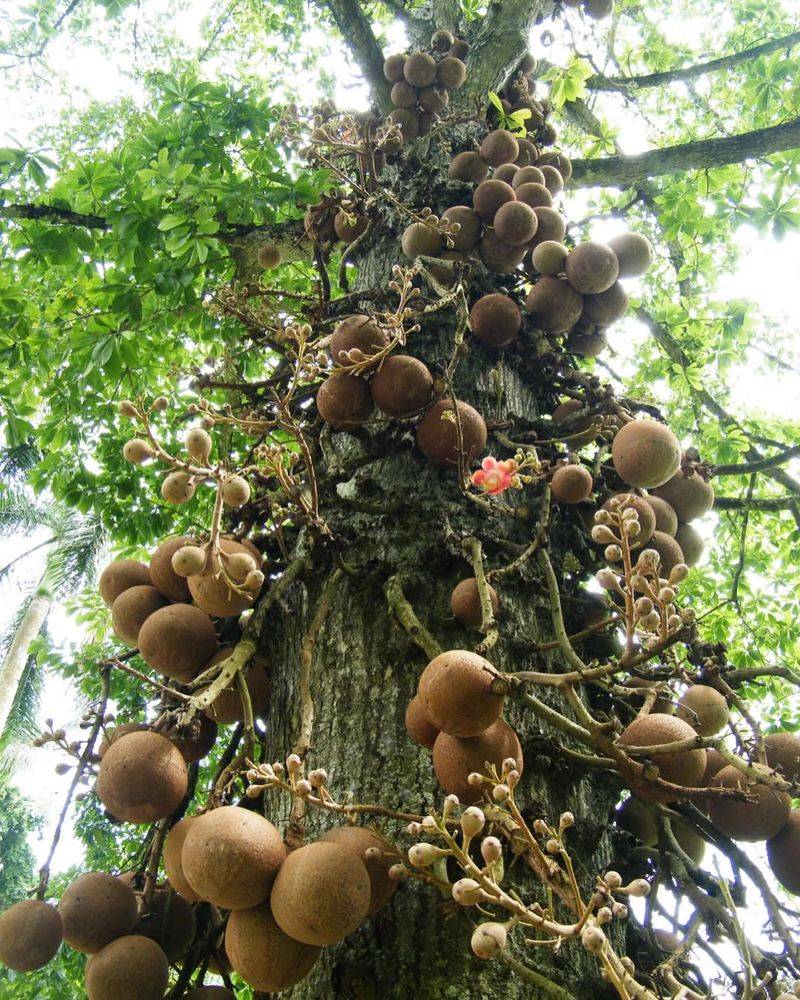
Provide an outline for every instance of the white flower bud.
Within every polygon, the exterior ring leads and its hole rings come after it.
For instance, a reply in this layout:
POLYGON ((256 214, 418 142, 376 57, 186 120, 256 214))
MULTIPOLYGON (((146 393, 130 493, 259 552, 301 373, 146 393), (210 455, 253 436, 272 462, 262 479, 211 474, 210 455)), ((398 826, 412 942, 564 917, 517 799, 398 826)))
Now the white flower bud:
POLYGON ((618 871, 610 870, 603 876, 603 880, 606 886, 611 890, 618 888, 622 885, 622 878, 618 871))
POLYGON ((327 772, 323 769, 316 769, 309 772, 308 779, 314 787, 320 787, 328 784, 328 777, 327 772))
POLYGON ((471 806, 465 810, 461 817, 460 824, 463 831, 466 837, 471 838, 477 836, 482 830, 485 824, 485 816, 482 810, 475 806, 471 806))
POLYGON ((481 844, 481 854, 486 864, 490 864, 498 860, 502 857, 502 845, 499 839, 493 836, 489 836, 484 838, 481 844))
POLYGON ((443 812, 447 814, 460 805, 459 797, 453 794, 450 794, 445 797, 443 805, 444 807, 443 812))
POLYGON ((506 801, 510 797, 511 791, 507 784, 497 784, 492 791, 492 797, 495 802, 501 803, 506 801))
POLYGON ((607 545, 604 551, 604 556, 607 561, 612 562, 617 562, 621 560, 622 556, 622 550, 619 545, 615 544, 607 545))
POLYGON ((560 829, 563 830, 570 828, 575 824, 574 814, 569 811, 565 811, 561 816, 559 821, 560 829))
POLYGON ((658 598, 659 602, 666 605, 672 603, 675 599, 676 595, 675 590, 671 587, 662 587, 658 593, 658 598))
POLYGON ((612 531, 606 525, 596 525, 591 532, 591 536, 594 541, 600 544, 612 544, 617 542, 618 540, 612 531))
POLYGON ((638 519, 625 520, 624 529, 626 536, 630 537, 634 537, 641 532, 641 527, 638 519))
POLYGON ((311 783, 307 779, 302 779, 296 782, 295 788, 299 796, 306 797, 313 791, 311 783))
POLYGON ((617 919, 623 920, 627 918, 628 914, 628 907, 620 902, 615 901, 612 908, 613 916, 617 919))
POLYGON ((559 841, 554 838, 550 838, 546 843, 546 851, 550 854, 554 855, 559 853, 561 849, 559 841))
POLYGON ((655 549, 644 549, 639 555, 637 562, 637 565, 644 570, 655 569, 660 565, 660 555, 655 549))
POLYGON ((650 884, 644 879, 636 879, 630 883, 626 888, 629 895, 636 897, 646 897, 650 891, 650 884))
POLYGON ((688 608, 683 608, 680 613, 681 620, 685 623, 689 623, 695 620, 696 614, 694 609, 688 608))
POLYGON ((598 923, 602 925, 610 923, 613 919, 613 914, 611 908, 603 906, 597 911, 596 918, 598 923))
POLYGON ((428 815, 423 818, 421 826, 424 832, 430 833, 438 830, 438 826, 433 816, 428 815))
POLYGON ((676 585, 685 580, 689 572, 689 567, 683 563, 679 563, 674 566, 670 572, 669 579, 670 584, 676 585))
POLYGON ((605 568, 598 571, 596 575, 597 582, 603 589, 610 590, 619 590, 619 583, 617 575, 610 570, 605 568))
POLYGON ((597 925, 587 925, 581 933, 581 941, 585 949, 592 954, 598 954, 602 952, 606 942, 606 938, 602 930, 597 925))
POLYGON ((303 766, 301 758, 296 754, 291 754, 286 759, 286 767, 289 773, 293 775, 296 775, 302 772, 303 766))
POLYGON ((403 864, 397 863, 390 867, 387 874, 392 881, 398 882, 407 880, 409 876, 408 869, 403 864))
POLYGON ((422 832, 422 828, 420 822, 411 822, 406 826, 406 831, 410 836, 415 837, 419 837, 422 832))
POLYGON ((452 896, 456 903, 463 907, 473 906, 482 901, 485 895, 484 891, 476 881, 470 878, 463 878, 456 881, 452 886, 452 896))
POLYGON ((640 623, 642 628, 648 631, 653 631, 659 628, 661 620, 660 615, 658 611, 654 610, 641 618, 640 623))
POLYGON ((471 938, 471 947, 474 954, 480 959, 491 959, 507 946, 507 928, 502 924, 491 922, 485 922, 475 928, 471 938))
POLYGON ((539 818, 534 821, 533 826, 535 832, 540 835, 544 835, 548 833, 549 829, 547 824, 544 819, 539 818))
POLYGON ((642 617, 653 612, 653 601, 648 597, 644 596, 636 599, 634 605, 634 609, 637 617, 642 617))
POLYGON ((681 616, 677 614, 673 614, 668 617, 667 622, 667 626, 669 631, 675 631, 681 627, 683 623, 681 616))
POLYGON ((411 864, 415 867, 422 868, 427 867, 434 863, 443 852, 434 845, 427 843, 421 843, 412 846, 408 851, 408 858, 411 864))
POLYGON ((469 785, 473 787, 477 787, 482 785, 484 781, 484 777, 480 773, 476 772, 471 772, 468 776, 467 780, 469 785))
POLYGON ((611 526, 614 522, 613 516, 606 510, 600 509, 594 513, 594 520, 598 525, 611 526))

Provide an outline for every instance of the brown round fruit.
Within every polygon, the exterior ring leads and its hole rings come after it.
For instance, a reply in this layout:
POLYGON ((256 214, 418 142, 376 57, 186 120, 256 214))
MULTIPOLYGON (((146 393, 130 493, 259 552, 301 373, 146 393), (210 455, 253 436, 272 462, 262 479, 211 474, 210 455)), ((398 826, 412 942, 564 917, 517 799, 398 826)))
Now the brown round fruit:
POLYGON ((617 279, 619 267, 616 255, 607 245, 590 241, 578 245, 570 253, 567 259, 565 268, 567 278, 575 289, 582 294, 593 295, 603 292, 610 288, 617 279))
POLYGON ((459 233, 450 233, 449 237, 452 241, 454 250, 465 252, 473 249, 478 245, 483 227, 481 220, 473 210, 467 206, 459 205, 447 209, 442 216, 442 220, 452 224, 457 223, 460 227, 459 233))
POLYGON ((800 737, 797 733, 783 732, 774 732, 764 737, 764 744, 767 762, 770 767, 778 772, 788 781, 795 782, 800 780, 800 737))
POLYGON ((256 906, 267 898, 276 875, 286 856, 286 850, 279 831, 259 813, 236 806, 223 806, 197 817, 188 829, 181 853, 181 863, 184 876, 198 895, 217 906, 237 910, 256 906))
POLYGON ((514 730, 503 718, 498 718, 492 725, 479 735, 471 738, 460 738, 441 731, 435 742, 432 755, 434 770, 438 782, 447 793, 457 795, 462 804, 469 805, 478 802, 482 796, 482 786, 472 786, 468 781, 469 773, 485 773, 487 765, 493 765, 500 773, 504 759, 511 757, 516 761, 516 768, 521 774, 524 764, 520 743, 514 730))
POLYGON ((429 662, 419 679, 418 693, 428 717, 436 727, 452 736, 476 737, 500 718, 504 702, 504 697, 491 691, 496 672, 491 664, 481 656, 465 650, 448 650, 429 662))
POLYGON ((526 302, 527 309, 535 325, 547 333, 562 334, 568 331, 578 320, 583 308, 583 297, 563 278, 544 276, 539 279, 528 294, 526 302))
POLYGON ((493 222, 496 236, 503 242, 515 247, 527 245, 533 237, 538 226, 538 219, 532 208, 521 201, 508 202, 500 206, 495 214, 493 222))
POLYGON ((472 407, 463 401, 458 401, 455 407, 451 399, 441 399, 428 409, 417 426, 416 437, 419 448, 431 464, 438 467, 456 467, 459 463, 459 446, 458 427, 455 417, 457 411, 461 429, 462 457, 464 465, 468 465, 485 449, 488 433, 483 417, 472 407))
MULTIPOLYGON (((653 713, 636 718, 619 737, 619 744, 624 747, 650 747, 698 737, 696 733, 687 723, 670 715, 653 713)), ((657 767, 662 780, 685 787, 699 787, 705 770, 706 756, 703 749, 691 749, 665 754, 655 754, 651 760, 657 767)), ((660 788, 644 777, 631 774, 624 774, 632 788, 640 797, 648 801, 671 801, 675 796, 668 791, 660 788)), ((637 758, 637 762, 641 763, 649 758, 637 758)))
POLYGON ((136 922, 138 915, 137 901, 133 891, 122 880, 102 872, 88 872, 76 878, 62 894, 58 909, 62 924, 64 941, 75 950, 88 954, 97 953, 115 939, 130 933, 136 922))
POLYGON ((376 832, 365 827, 348 825, 336 827, 321 835, 320 841, 339 844, 352 852, 364 865, 370 880, 370 901, 367 917, 372 916, 389 902, 398 887, 398 883, 388 877, 388 870, 399 858, 396 850, 376 832), (369 849, 379 851, 381 856, 375 857, 364 856, 369 849))
POLYGON ((396 82, 403 79, 403 70, 407 56, 403 54, 396 53, 386 58, 383 68, 384 75, 389 82, 396 82))
POLYGON ((550 241, 562 243, 566 234, 566 222, 564 218, 556 209, 545 206, 538 206, 533 208, 538 219, 538 227, 534 238, 531 242, 531 247, 534 248, 543 242, 550 241))
POLYGON ((724 758, 720 752, 714 748, 709 748, 706 753, 706 767, 701 785, 706 786, 710 785, 712 778, 724 767, 728 765, 728 761, 724 758))
POLYGON ((128 733, 109 747, 100 763, 95 791, 106 809, 118 820, 135 823, 150 823, 167 817, 176 809, 186 794, 188 786, 188 774, 185 762, 180 752, 170 740, 153 731, 128 733))
POLYGON ((274 993, 288 989, 306 977, 318 959, 321 948, 302 943, 288 936, 276 923, 268 900, 254 908, 234 910, 229 917, 225 935, 225 949, 234 971, 249 985, 259 992, 274 993))
MULTIPOLYGON (((220 724, 230 725, 243 720, 243 710, 238 686, 235 681, 219 693, 213 703, 205 709, 205 715, 220 724)), ((251 702, 254 717, 262 716, 266 713, 269 689, 269 681, 263 660, 254 660, 246 674, 246 682, 251 702)), ((208 662, 207 667, 219 663, 228 658, 232 650, 231 647, 224 647, 208 662)))
POLYGON ((422 410, 430 401, 433 390, 433 378, 427 367, 419 360, 407 355, 392 355, 386 359, 370 382, 369 386, 373 401, 380 411, 388 416, 396 418, 408 417, 422 410))
POLYGON ((424 88, 434 83, 437 75, 437 64, 433 57, 426 53, 417 51, 411 54, 405 61, 403 69, 404 78, 408 83, 417 88, 424 88))
POLYGON ((335 217, 333 223, 335 232, 339 239, 348 244, 352 243, 367 230, 370 221, 369 217, 360 214, 356 212, 346 211, 340 208, 335 217))
POLYGON ((793 809, 790 813, 788 819, 782 829, 767 842, 767 856, 771 870, 780 884, 790 892, 796 895, 800 894, 800 809, 793 809))
POLYGON ((258 258, 259 264, 262 268, 270 270, 278 267, 282 259, 282 255, 279 247, 273 244, 265 243, 260 246, 258 252, 258 258))
POLYGON ((515 247, 500 241, 492 229, 487 229, 484 233, 479 248, 480 255, 486 267, 490 272, 498 274, 509 274, 513 273, 525 257, 527 250, 526 246, 515 247))
POLYGON ((681 696, 678 702, 676 716, 689 724, 699 735, 710 737, 721 731, 728 724, 729 710, 725 697, 717 690, 707 685, 693 683, 681 696))
POLYGON ((432 227, 420 222, 414 222, 407 227, 402 236, 401 245, 406 256, 412 259, 422 255, 427 256, 435 256, 441 251, 443 244, 443 239, 440 233, 432 227))
POLYGON ((352 364, 356 361, 363 361, 375 355, 388 344, 387 334, 370 317, 362 315, 351 315, 342 320, 331 335, 330 350, 334 364, 345 366, 352 364), (353 357, 348 356, 351 351, 360 352, 353 357))
MULTIPOLYGON (((450 608, 457 621, 468 627, 477 628, 482 624, 482 613, 478 586, 476 578, 470 577, 459 582, 452 592, 450 598, 450 608)), ((491 585, 487 585, 493 613, 495 616, 499 609, 499 598, 496 591, 491 585)))
POLYGON ((473 193, 473 207, 478 216, 486 223, 491 225, 498 211, 503 205, 516 201, 516 196, 512 187, 504 181, 492 179, 480 182, 473 193))
POLYGON ((133 933, 149 938, 159 945, 171 964, 187 952, 195 936, 196 924, 194 913, 190 904, 182 897, 168 888, 156 888, 149 905, 142 900, 142 908, 140 916, 133 933))
POLYGON ((674 537, 683 554, 683 561, 687 566, 692 567, 696 565, 702 556, 705 547, 705 543, 699 533, 691 524, 679 522, 674 537))
POLYGON ((186 546, 192 544, 192 539, 185 536, 170 536, 161 543, 151 557, 149 570, 150 580, 153 586, 170 601, 179 602, 187 602, 191 599, 187 581, 176 573, 172 565, 172 558, 177 551, 186 546))
POLYGON ((677 516, 671 506, 665 501, 653 495, 648 494, 645 499, 654 512, 656 521, 655 529, 668 535, 674 537, 678 526, 678 521, 677 516))
POLYGON ((420 129, 419 124, 419 120, 416 114, 413 110, 400 108, 391 112, 389 119, 395 124, 400 126, 401 131, 404 142, 415 139, 419 134, 420 129))
POLYGON ((171 828, 165 839, 163 851, 163 864, 168 879, 173 889, 190 902, 200 902, 201 898, 188 883, 183 872, 181 859, 183 844, 191 826, 200 817, 192 816, 181 820, 171 828))
POLYGON ((533 265, 540 275, 551 276, 563 273, 564 267, 568 253, 567 249, 563 244, 549 240, 539 244, 533 249, 531 259, 533 265))
POLYGON ((512 185, 512 187, 515 186, 513 182, 515 177, 519 171, 519 167, 512 163, 507 163, 493 170, 493 179, 500 180, 512 185))
POLYGON ((141 628, 149 616, 167 604, 166 599, 151 585, 136 585, 125 590, 115 599, 111 608, 112 626, 117 637, 130 646, 136 646, 141 628))
POLYGON ((622 317, 626 312, 629 301, 628 294, 619 282, 615 281, 609 288, 599 294, 586 295, 584 299, 584 308, 582 319, 601 326, 608 326, 622 317))
POLYGON ((536 165, 542 170, 545 165, 549 165, 555 168, 559 173, 565 183, 569 181, 572 176, 572 164, 570 160, 564 153, 557 151, 551 151, 542 155, 538 160, 536 165))
POLYGON ((170 678, 187 683, 196 675, 217 649, 218 645, 213 622, 207 613, 190 604, 178 603, 163 607, 149 616, 140 630, 138 640, 140 654, 151 668, 170 678))
POLYGON ((533 183, 538 184, 543 186, 545 178, 541 170, 535 166, 527 166, 518 169, 511 183, 515 190, 524 184, 533 183))
POLYGON ((544 185, 533 182, 529 182, 519 185, 516 189, 516 196, 519 202, 523 203, 533 209, 544 207, 551 207, 552 203, 552 197, 550 193, 544 185))
POLYGON ((102 572, 99 579, 98 586, 101 597, 107 606, 111 606, 117 598, 125 591, 135 586, 150 586, 152 582, 148 568, 143 562, 130 559, 119 559, 109 564, 102 572))
POLYGON ((636 510, 640 526, 639 533, 630 537, 631 548, 639 548, 650 541, 656 529, 655 516, 652 508, 647 500, 634 494, 624 494, 620 493, 610 498, 602 505, 602 509, 609 510, 615 509, 620 512, 630 509, 636 510))
POLYGON ((451 161, 448 171, 448 179, 467 183, 481 183, 488 175, 489 167, 477 152, 466 151, 460 153, 451 161))
POLYGON ((352 851, 339 844, 318 841, 304 846, 290 853, 279 871, 272 890, 271 899, 272 912, 277 923, 291 938, 309 945, 324 946, 338 942, 355 930, 367 915, 371 896, 370 880, 365 865, 352 851))
POLYGON ((466 67, 460 58, 451 50, 451 54, 443 58, 439 63, 437 69, 437 80, 439 84, 449 90, 454 90, 462 86, 466 79, 467 73, 466 67))
POLYGON ((419 95, 419 103, 423 110, 429 113, 439 115, 443 114, 446 110, 449 104, 449 95, 447 89, 441 86, 433 85, 423 89, 419 95))
POLYGON ((519 148, 519 152, 518 156, 514 162, 517 166, 522 167, 533 165, 537 159, 538 151, 535 145, 527 138, 518 136, 517 140, 519 148))
POLYGON ((684 555, 677 541, 671 536, 655 531, 647 544, 647 548, 655 550, 660 558, 659 571, 660 577, 668 577, 674 566, 685 562, 684 555))
MULTIPOLYGON (((741 801, 731 798, 712 797, 707 800, 709 817, 720 832, 734 840, 749 842, 756 842, 770 839, 776 836, 784 826, 789 818, 791 799, 785 792, 765 784, 755 782, 733 765, 727 765, 718 772, 711 781, 711 786, 744 790, 754 801, 741 801)), ((754 763, 753 768, 769 773, 767 769, 754 763)))
POLYGON ((558 467, 551 480, 551 489, 553 498, 556 502, 572 504, 582 502, 590 496, 593 488, 593 479, 589 470, 584 465, 570 464, 558 467))
MULTIPOLYGON (((219 556, 215 556, 209 563, 208 571, 188 578, 190 591, 195 605, 207 614, 218 617, 227 617, 239 614, 251 605, 258 595, 258 591, 248 591, 244 593, 233 590, 221 572, 219 556)), ((220 548, 226 556, 236 557, 237 564, 224 563, 227 573, 234 578, 234 582, 241 586, 244 582, 249 572, 258 568, 260 555, 256 558, 253 546, 224 537, 220 542, 220 548), (239 564, 246 571, 238 573, 239 564), (240 556, 248 556, 249 560, 242 560, 240 556)))
POLYGON ((519 307, 511 297, 500 293, 491 293, 480 298, 472 305, 469 316, 470 327, 477 338, 487 345, 494 347, 505 347, 515 339, 522 325, 522 317, 519 307))
POLYGON ((636 487, 650 489, 663 484, 674 474, 680 464, 681 450, 679 440, 668 427, 653 420, 632 420, 621 428, 614 437, 612 447, 612 458, 616 471, 622 480, 636 487))
POLYGON ((608 347, 607 337, 604 331, 598 330, 594 332, 585 332, 574 329, 568 335, 564 345, 566 351, 580 357, 589 358, 595 358, 601 355, 608 347))
POLYGON ((417 105, 418 95, 418 91, 405 80, 400 80, 393 85, 390 92, 390 99, 393 105, 397 108, 413 108, 417 105))
POLYGON ((105 730, 97 751, 99 759, 102 759, 109 747, 115 742, 124 736, 130 733, 135 732, 149 731, 150 727, 147 723, 135 722, 128 722, 105 730))
POLYGON ((169 967, 167 959, 160 947, 149 938, 137 935, 132 935, 119 938, 108 945, 87 964, 85 971, 85 983, 88 1000, 119 1000, 123 997, 131 997, 137 1000, 161 1000, 166 990, 169 977, 169 967))
POLYGON ((316 396, 317 409, 321 418, 338 430, 352 430, 364 424, 372 411, 372 402, 368 385, 365 380, 354 374, 342 373, 329 376, 321 385, 316 396))
POLYGON ((516 139, 512 133, 504 129, 498 129, 489 133, 484 139, 480 148, 480 153, 483 159, 492 166, 497 167, 507 163, 513 163, 519 155, 519 147, 516 139))
POLYGON ((662 485, 653 491, 654 495, 669 503, 675 512, 679 521, 688 522, 702 516, 712 508, 714 501, 714 487, 694 470, 690 476, 685 476, 680 469, 675 475, 662 485))
POLYGON ((564 182, 560 172, 554 167, 550 165, 544 164, 539 167, 544 178, 543 182, 553 196, 557 195, 563 190, 564 182))
POLYGON ((608 245, 615 254, 619 263, 619 277, 623 278, 640 276, 646 272, 652 263, 653 259, 653 246, 647 238, 637 233, 629 232, 615 237, 608 241, 608 245))
POLYGON ((635 795, 631 795, 623 803, 617 811, 615 819, 616 824, 619 828, 628 832, 645 846, 655 846, 658 841, 658 830, 655 813, 652 807, 648 805, 635 795))
POLYGON ((17 972, 25 973, 41 968, 56 955, 62 940, 62 919, 57 909, 43 901, 36 899, 27 899, 16 903, 0 914, 0 962, 17 972))
POLYGON ((431 750, 440 730, 430 720, 419 696, 415 695, 409 703, 405 715, 405 728, 410 738, 419 745, 431 750))
POLYGON ((198 761, 207 756, 216 741, 218 727, 214 721, 204 714, 195 718, 187 730, 177 733, 171 734, 170 739, 178 749, 187 764, 198 761))

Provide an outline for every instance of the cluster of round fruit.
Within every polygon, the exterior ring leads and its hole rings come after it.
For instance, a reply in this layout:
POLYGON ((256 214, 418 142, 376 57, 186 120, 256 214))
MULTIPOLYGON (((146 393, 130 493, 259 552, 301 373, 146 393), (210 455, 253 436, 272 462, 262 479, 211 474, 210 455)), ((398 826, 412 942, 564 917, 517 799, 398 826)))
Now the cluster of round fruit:
MULTIPOLYGON (((741 759, 741 768, 715 749, 689 749, 653 755, 653 760, 663 780, 685 787, 717 787, 746 793, 746 798, 711 796, 694 802, 702 807, 720 833, 734 840, 749 842, 766 841, 769 863, 778 881, 791 892, 800 894, 800 809, 791 809, 791 795, 768 780, 776 776, 794 784, 800 781, 800 737, 794 733, 780 732, 764 736, 765 764, 741 759)), ((637 717, 618 738, 622 746, 642 748, 666 745, 700 736, 718 735, 728 722, 729 710, 725 696, 709 684, 694 684, 685 689, 675 706, 660 694, 653 713, 637 717)), ((634 825, 633 832, 645 843, 652 843, 652 830, 646 822, 653 816, 635 799, 621 810, 620 825, 634 825), (640 822, 639 814, 647 818, 640 822)), ((641 774, 628 773, 624 775, 638 798, 647 802, 672 802, 679 796, 655 785, 641 774)), ((686 852, 692 858, 702 854, 694 847, 686 852)))
MULTIPOLYGON (((537 60, 531 53, 527 52, 498 95, 503 114, 507 117, 516 113, 528 113, 524 119, 527 141, 539 146, 553 145, 557 138, 556 129, 547 119, 551 109, 549 100, 545 98, 537 99, 535 74, 537 67, 537 60)), ((493 107, 489 112, 500 110, 493 107)))
MULTIPOLYGON (((126 995, 158 1000, 165 995, 169 977, 169 965, 182 959, 196 941, 200 941, 206 933, 203 921, 222 924, 220 913, 198 915, 191 903, 177 894, 167 885, 156 885, 148 900, 142 889, 144 878, 134 873, 126 873, 117 877, 101 872, 89 872, 78 877, 64 890, 57 907, 35 898, 14 904, 0 916, 0 960, 15 971, 26 972, 41 968, 55 956, 62 942, 89 957, 85 969, 85 986, 89 1000, 116 1000, 126 995)), ((232 1000, 234 994, 222 988, 198 987, 187 994, 188 1000, 232 1000)))
POLYGON ((521 747, 515 731, 501 716, 505 697, 493 692, 492 685, 497 671, 481 656, 465 650, 450 650, 434 658, 426 667, 419 679, 417 694, 408 705, 405 721, 408 734, 418 744, 431 750, 435 775, 441 786, 447 793, 456 795, 462 804, 471 805, 482 800, 485 782, 482 776, 490 764, 501 774, 505 760, 513 759, 517 774, 521 774, 524 765, 521 747))
MULTIPOLYGON (((394 109, 388 118, 401 128, 402 138, 397 144, 397 150, 404 142, 428 133, 437 119, 446 111, 450 101, 449 92, 462 86, 468 77, 464 60, 469 50, 469 44, 445 30, 438 30, 432 35, 430 52, 416 51, 410 54, 393 54, 385 60, 383 69, 386 79, 393 84, 390 95, 394 109)), ((386 152, 393 151, 390 146, 386 152)))
MULTIPOLYGON (((389 901, 398 885, 387 874, 396 857, 393 848, 374 830, 356 826, 336 827, 318 839, 288 853, 278 830, 258 812, 236 806, 224 806, 200 815, 187 817, 174 826, 165 840, 163 862, 171 886, 189 903, 203 901, 230 912, 224 937, 224 954, 234 971, 255 990, 271 993, 289 988, 304 978, 316 962, 323 947, 342 940, 389 901)), ((287 767, 299 766, 299 758, 288 758, 287 767)))

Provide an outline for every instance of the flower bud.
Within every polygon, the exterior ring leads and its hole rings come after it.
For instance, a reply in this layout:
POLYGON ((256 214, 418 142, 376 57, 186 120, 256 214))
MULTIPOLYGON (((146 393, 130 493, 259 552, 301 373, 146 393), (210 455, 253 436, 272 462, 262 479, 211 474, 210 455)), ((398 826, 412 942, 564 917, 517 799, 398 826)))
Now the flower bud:
POLYGON ((302 772, 303 766, 301 758, 296 754, 291 754, 286 759, 286 767, 290 775, 296 775, 302 772))
POLYGON ((409 876, 408 870, 402 863, 398 863, 391 866, 388 871, 388 877, 393 881, 399 882, 407 880, 409 876))
POLYGON ((465 836, 468 838, 476 837, 481 831, 485 824, 485 816, 482 810, 474 805, 465 810, 461 817, 460 824, 465 836))
POLYGON ((546 843, 546 849, 547 853, 554 855, 559 853, 561 849, 561 846, 558 840, 554 838, 550 838, 546 843))
POLYGON ((548 826, 544 819, 539 818, 534 821, 533 826, 534 831, 540 835, 548 834, 549 830, 548 826))
POLYGON ((308 779, 313 786, 318 788, 328 784, 328 777, 327 772, 323 769, 314 769, 308 774, 308 779))
POLYGON ((694 610, 690 608, 683 608, 680 613, 681 620, 685 623, 690 623, 695 619, 696 615, 694 610))
POLYGON ((261 570, 255 569, 248 572, 242 584, 243 589, 251 593, 259 590, 263 585, 265 578, 264 574, 261 570))
POLYGON ((427 815, 423 819, 421 824, 423 831, 430 833, 438 830, 438 826, 433 816, 427 815))
POLYGON ((595 522, 600 525, 609 526, 613 524, 614 520, 609 511, 601 509, 595 512, 594 517, 595 522))
POLYGON ((581 941, 585 949, 592 954, 600 954, 603 950, 606 942, 606 938, 602 930, 597 925, 588 925, 581 931, 581 941))
POLYGON ((596 575, 597 582, 603 589, 610 590, 619 590, 619 584, 617 575, 610 570, 605 568, 598 571, 596 575))
POLYGON ((312 784, 306 779, 297 780, 295 787, 298 795, 302 797, 306 797, 312 793, 312 784))
POLYGON ((602 925, 612 922, 613 918, 612 910, 608 907, 604 906, 597 911, 596 918, 597 922, 602 925))
POLYGON ((574 814, 570 811, 566 811, 561 814, 559 824, 562 831, 573 826, 575 822, 574 814))
POLYGON ((480 959, 491 959, 507 946, 507 928, 502 924, 491 922, 479 924, 475 929, 471 938, 471 947, 474 954, 480 959))
POLYGON ((689 567, 683 563, 677 563, 672 569, 669 574, 669 582, 674 585, 680 583, 687 578, 689 571, 689 567))
POLYGON ((600 544, 615 544, 618 540, 612 531, 606 525, 595 525, 591 532, 591 536, 594 541, 600 544))
POLYGON ((648 597, 644 596, 636 599, 634 606, 635 614, 640 618, 652 612, 654 607, 652 600, 648 597))
POLYGON ((617 919, 623 920, 627 918, 628 914, 628 908, 625 904, 615 901, 612 908, 613 916, 617 919))
POLYGON ((502 857, 502 845, 499 839, 493 836, 489 836, 484 838, 481 844, 481 854, 485 863, 490 864, 498 860, 502 857))
POLYGON ((603 881, 608 888, 613 891, 615 889, 619 888, 622 884, 622 878, 618 871, 610 870, 603 877, 603 881))
POLYGON ((125 443, 122 450, 123 458, 127 461, 133 464, 142 464, 152 458, 155 453, 151 445, 145 440, 138 438, 132 438, 125 443))
POLYGON ((636 897, 646 897, 650 891, 650 884, 644 879, 635 879, 626 888, 629 895, 636 897))
POLYGON ((410 863, 415 867, 422 868, 427 867, 434 863, 443 852, 434 845, 427 843, 420 843, 412 846, 408 851, 408 858, 410 863))
POLYGON ((152 405, 154 410, 161 412, 165 411, 168 408, 169 402, 166 396, 160 396, 155 399, 152 405))
POLYGON ((656 569, 660 563, 660 557, 658 552, 653 549, 644 549, 639 555, 637 562, 637 566, 641 567, 643 570, 656 569))
POLYGON ((452 896, 456 903, 466 907, 475 905, 483 900, 485 893, 477 882, 470 878, 463 878, 456 881, 452 887, 452 896))
POLYGON ((622 556, 622 551, 619 545, 615 544, 609 544, 604 551, 604 556, 606 560, 613 563, 621 560, 622 556))
POLYGON ((119 413, 132 419, 137 419, 140 415, 134 404, 129 400, 122 400, 119 405, 119 413))
POLYGON ((638 520, 631 519, 624 522, 624 529, 625 533, 629 538, 637 536, 641 531, 641 527, 638 520))
POLYGON ((476 772, 471 772, 468 776, 467 780, 469 785, 473 787, 477 787, 482 785, 484 781, 484 777, 480 773, 476 772))
POLYGON ((676 595, 675 590, 671 587, 662 587, 658 593, 658 599, 661 604, 671 604, 675 599, 676 595))
POLYGON ((683 624, 683 620, 680 615, 676 614, 668 616, 667 622, 667 626, 670 631, 674 631, 680 628, 683 624))
POLYGON ((654 610, 641 618, 640 621, 642 628, 648 631, 653 631, 659 628, 661 620, 659 612, 654 610))
POLYGON ((492 797, 495 802, 501 803, 506 801, 510 797, 511 791, 507 784, 497 784, 492 791, 492 797))
POLYGON ((406 831, 410 836, 415 837, 419 837, 422 832, 422 828, 420 822, 411 822, 406 826, 406 831))

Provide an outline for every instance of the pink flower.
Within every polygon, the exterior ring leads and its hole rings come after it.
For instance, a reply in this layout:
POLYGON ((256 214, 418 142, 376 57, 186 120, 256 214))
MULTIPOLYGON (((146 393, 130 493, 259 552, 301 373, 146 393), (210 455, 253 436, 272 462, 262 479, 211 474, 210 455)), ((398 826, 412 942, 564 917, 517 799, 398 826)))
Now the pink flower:
POLYGON ((513 485, 514 478, 518 470, 518 464, 515 460, 511 459, 498 462, 494 457, 488 456, 481 462, 481 469, 474 472, 471 477, 472 484, 481 489, 486 493, 492 495, 497 495, 502 493, 513 485))

